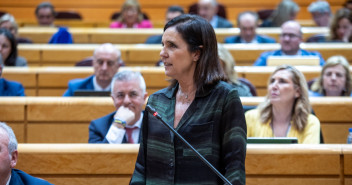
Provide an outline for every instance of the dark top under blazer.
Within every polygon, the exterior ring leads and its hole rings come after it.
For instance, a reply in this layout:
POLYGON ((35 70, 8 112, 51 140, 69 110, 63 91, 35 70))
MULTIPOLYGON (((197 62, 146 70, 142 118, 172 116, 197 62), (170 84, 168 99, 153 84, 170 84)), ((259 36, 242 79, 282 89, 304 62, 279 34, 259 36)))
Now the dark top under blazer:
MULTIPOLYGON (((179 133, 234 185, 245 183, 246 133, 247 129, 242 106, 236 90, 228 84, 224 82, 220 82, 208 88, 202 93, 197 92, 194 100, 184 114, 179 123, 176 129, 179 133)), ((181 185, 186 184, 222 184, 221 179, 208 167, 185 145, 170 131, 162 123, 149 113, 145 113, 143 119, 142 133, 141 142, 134 173, 131 180, 131 184, 135 185, 144 184, 166 184, 170 185, 175 184, 181 185)), ((159 91, 153 94, 149 97, 148 104, 156 109, 165 121, 173 126, 176 100, 176 94, 178 85, 170 89, 168 88, 159 91)))
POLYGON ((32 176, 20 170, 14 169, 12 169, 11 173, 11 177, 9 185, 50 185, 52 184, 46 181, 32 176))
POLYGON ((63 96, 73 96, 75 91, 78 90, 94 90, 94 86, 93 81, 94 75, 93 75, 83 79, 76 79, 70 80, 68 84, 68 88, 64 94, 63 96))

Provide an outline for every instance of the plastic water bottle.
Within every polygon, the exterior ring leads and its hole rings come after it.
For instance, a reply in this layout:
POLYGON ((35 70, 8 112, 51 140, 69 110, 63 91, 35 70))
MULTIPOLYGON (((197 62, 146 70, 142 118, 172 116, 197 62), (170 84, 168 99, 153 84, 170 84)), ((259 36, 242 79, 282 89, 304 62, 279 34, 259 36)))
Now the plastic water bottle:
POLYGON ((352 128, 349 128, 349 133, 347 137, 347 144, 352 144, 352 128))

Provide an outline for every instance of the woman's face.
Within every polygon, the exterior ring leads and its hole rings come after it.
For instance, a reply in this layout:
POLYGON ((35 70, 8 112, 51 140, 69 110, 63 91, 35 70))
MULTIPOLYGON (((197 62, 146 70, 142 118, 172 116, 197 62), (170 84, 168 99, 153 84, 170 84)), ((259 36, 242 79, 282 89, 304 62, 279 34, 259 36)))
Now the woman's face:
POLYGON ((5 35, 0 35, 0 52, 2 56, 3 61, 7 61, 6 60, 10 54, 11 52, 11 44, 10 42, 5 35))
POLYGON ((293 103, 295 99, 296 98, 300 96, 299 89, 294 84, 292 80, 292 73, 287 70, 279 70, 271 77, 269 86, 268 87, 268 92, 269 98, 272 104, 284 104, 293 103))
POLYGON ((338 23, 336 30, 336 33, 339 40, 343 40, 343 38, 349 38, 351 36, 352 32, 352 25, 350 21, 346 18, 343 18, 339 20, 338 23))
POLYGON ((130 6, 125 9, 124 8, 123 15, 123 19, 127 25, 132 25, 138 22, 138 11, 137 7, 130 6))
POLYGON ((326 68, 323 74, 323 88, 325 91, 327 96, 341 96, 344 89, 345 89, 346 77, 346 73, 342 65, 340 64, 326 68))
POLYGON ((163 48, 160 53, 161 59, 163 61, 165 69, 165 74, 170 77, 175 78, 173 79, 179 80, 183 77, 193 77, 196 65, 196 61, 198 60, 199 56, 196 52, 192 53, 188 50, 188 46, 181 36, 174 27, 169 27, 164 33, 162 38, 162 42, 163 48))

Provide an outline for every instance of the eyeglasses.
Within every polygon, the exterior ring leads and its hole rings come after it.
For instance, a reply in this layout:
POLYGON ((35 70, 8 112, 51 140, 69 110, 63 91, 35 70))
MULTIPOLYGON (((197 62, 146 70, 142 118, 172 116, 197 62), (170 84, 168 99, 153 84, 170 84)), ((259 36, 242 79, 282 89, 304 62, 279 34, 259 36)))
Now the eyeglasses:
POLYGON ((280 35, 281 38, 289 37, 289 39, 298 38, 302 36, 291 33, 283 33, 281 34, 280 35))

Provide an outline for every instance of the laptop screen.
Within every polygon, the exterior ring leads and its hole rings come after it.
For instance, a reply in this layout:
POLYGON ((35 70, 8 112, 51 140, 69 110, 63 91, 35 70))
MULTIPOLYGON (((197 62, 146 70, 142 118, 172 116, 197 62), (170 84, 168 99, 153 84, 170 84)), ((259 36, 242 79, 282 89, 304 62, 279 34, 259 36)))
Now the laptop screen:
POLYGON ((298 142, 297 138, 295 137, 248 137, 247 139, 247 143, 250 144, 297 144, 298 142))
POLYGON ((102 97, 106 96, 107 97, 111 95, 111 92, 109 91, 102 91, 86 90, 77 90, 74 92, 74 96, 93 96, 102 97))

